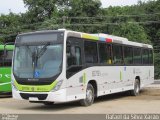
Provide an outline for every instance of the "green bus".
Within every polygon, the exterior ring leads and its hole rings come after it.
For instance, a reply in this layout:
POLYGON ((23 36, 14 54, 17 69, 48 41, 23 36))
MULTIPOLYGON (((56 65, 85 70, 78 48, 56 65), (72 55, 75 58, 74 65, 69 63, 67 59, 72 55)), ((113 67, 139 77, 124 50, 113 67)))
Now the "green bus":
POLYGON ((4 45, 0 45, 0 94, 4 94, 11 93, 11 70, 12 58, 14 46, 13 43, 11 46, 11 43, 8 43, 4 45))

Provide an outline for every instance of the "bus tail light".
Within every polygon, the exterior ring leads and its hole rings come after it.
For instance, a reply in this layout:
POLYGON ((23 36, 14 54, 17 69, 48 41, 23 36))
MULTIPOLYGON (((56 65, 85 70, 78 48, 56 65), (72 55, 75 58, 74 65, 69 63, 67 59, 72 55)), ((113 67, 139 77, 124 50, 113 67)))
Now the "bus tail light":
POLYGON ((60 88, 63 82, 63 80, 59 80, 61 81, 58 81, 56 85, 53 89, 52 92, 58 91, 60 88))

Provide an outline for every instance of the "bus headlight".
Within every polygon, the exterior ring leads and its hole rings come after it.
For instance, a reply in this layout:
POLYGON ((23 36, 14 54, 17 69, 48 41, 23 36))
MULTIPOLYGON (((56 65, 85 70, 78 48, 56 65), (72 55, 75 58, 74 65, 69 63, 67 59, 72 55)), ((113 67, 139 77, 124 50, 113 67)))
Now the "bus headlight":
POLYGON ((52 91, 53 92, 59 90, 63 82, 63 80, 59 80, 61 81, 58 81, 56 85, 52 91))

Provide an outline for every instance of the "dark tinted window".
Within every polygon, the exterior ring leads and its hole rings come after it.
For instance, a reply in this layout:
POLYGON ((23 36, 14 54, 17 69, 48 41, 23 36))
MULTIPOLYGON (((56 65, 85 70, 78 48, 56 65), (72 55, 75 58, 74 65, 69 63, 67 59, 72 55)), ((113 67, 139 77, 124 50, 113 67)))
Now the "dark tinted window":
POLYGON ((147 49, 143 49, 142 54, 142 56, 143 64, 149 64, 149 51, 147 49))
POLYGON ((112 46, 109 44, 107 44, 107 64, 112 64, 113 60, 112 62, 112 46))
POLYGON ((134 48, 134 64, 141 64, 142 63, 141 56, 141 48, 134 48))
POLYGON ((122 64, 123 63, 123 59, 122 46, 118 45, 113 45, 113 63, 116 64, 122 64))
POLYGON ((97 63, 98 61, 97 48, 97 43, 95 42, 85 41, 84 44, 85 58, 85 62, 88 63, 97 63))
POLYGON ((3 61, 4 57, 3 59, 4 51, 0 51, 0 66, 3 66, 3 61))
POLYGON ((149 60, 150 64, 153 64, 153 50, 149 50, 149 60))
POLYGON ((105 43, 99 43, 99 51, 100 63, 112 64, 110 63, 112 63, 111 50, 111 45, 109 45, 105 43))
POLYGON ((131 47, 124 47, 124 60, 125 64, 133 64, 133 48, 131 47))
POLYGON ((80 47, 76 46, 75 48, 75 52, 76 62, 75 61, 76 65, 81 65, 82 64, 81 57, 81 51, 80 47))
POLYGON ((4 51, 1 51, 0 54, 0 66, 9 67, 11 67, 12 61, 12 59, 13 51, 6 51, 6 55, 4 55, 4 51))
POLYGON ((81 48, 77 46, 75 46, 75 50, 74 48, 75 52, 75 56, 74 57, 71 53, 72 48, 71 50, 71 46, 67 46, 67 67, 70 67, 72 65, 82 65, 81 54, 81 48))
POLYGON ((8 51, 7 50, 6 55, 4 63, 4 66, 11 66, 12 65, 12 61, 13 51, 8 51))

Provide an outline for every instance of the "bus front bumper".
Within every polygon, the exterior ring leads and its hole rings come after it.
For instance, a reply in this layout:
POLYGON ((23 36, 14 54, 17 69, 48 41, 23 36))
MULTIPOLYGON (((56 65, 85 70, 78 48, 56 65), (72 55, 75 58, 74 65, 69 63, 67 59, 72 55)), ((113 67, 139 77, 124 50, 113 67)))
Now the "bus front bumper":
POLYGON ((66 89, 61 89, 57 91, 53 92, 26 92, 18 91, 14 89, 12 89, 12 95, 14 99, 23 100, 36 101, 34 102, 38 101, 37 102, 39 101, 44 102, 66 102, 66 89))

